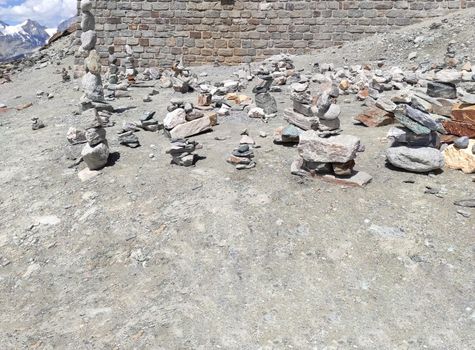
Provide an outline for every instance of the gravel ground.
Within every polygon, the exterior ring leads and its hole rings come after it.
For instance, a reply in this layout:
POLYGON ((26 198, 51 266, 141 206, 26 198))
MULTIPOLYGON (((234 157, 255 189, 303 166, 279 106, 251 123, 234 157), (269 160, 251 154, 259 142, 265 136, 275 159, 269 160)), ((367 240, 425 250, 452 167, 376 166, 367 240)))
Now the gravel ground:
MULTIPOLYGON (((73 89, 77 82, 63 83, 55 71, 73 64, 70 56, 59 64, 15 74, 13 83, 0 85, 0 101, 12 107, 33 101, 32 107, 19 112, 12 110, 0 114, 0 310, 0 341, 2 349, 427 349, 465 349, 474 348, 474 250, 475 212, 467 207, 469 218, 459 214, 453 201, 475 197, 473 177, 449 169, 438 174, 413 174, 388 168, 384 159, 386 127, 371 129, 353 123, 352 118, 364 107, 351 96, 341 96, 343 133, 359 136, 367 149, 357 158, 357 169, 370 173, 374 180, 365 188, 346 188, 315 180, 301 179, 290 174, 290 164, 297 154, 296 148, 274 145, 271 137, 259 138, 260 130, 272 135, 275 128, 284 124, 281 113, 267 124, 237 112, 220 120, 213 132, 193 137, 204 146, 197 153, 205 157, 193 168, 173 167, 165 150, 170 142, 161 133, 138 132, 142 147, 134 150, 117 145, 117 131, 124 120, 136 120, 144 110, 156 110, 159 119, 164 117, 168 100, 176 94, 164 89, 147 105, 140 100, 149 89, 134 89, 131 99, 117 100, 115 106, 138 106, 113 117, 117 125, 106 130, 115 161, 91 182, 79 182, 76 170, 65 157, 67 128, 79 124, 79 117, 74 115, 81 93, 73 89), (257 168, 239 172, 224 160, 239 142, 241 132, 245 127, 261 147, 255 151, 257 168), (37 116, 48 125, 39 131, 31 131, 31 118, 37 116), (56 95, 50 100, 35 98, 39 89, 56 95), (427 186, 439 189, 438 195, 424 193, 427 186)), ((459 54, 473 53, 473 31, 468 29, 475 12, 451 15, 441 28, 428 32, 431 21, 401 31, 295 59, 298 66, 307 69, 315 61, 347 64, 371 62, 385 58, 389 65, 403 62, 409 51, 419 51, 416 61, 428 56, 442 60, 447 42, 454 39, 471 44, 459 54), (416 48, 407 39, 421 35, 437 37, 433 45, 416 48)), ((228 79, 234 67, 195 67, 194 72, 207 71, 213 81, 228 79)), ((290 105, 288 92, 275 93, 281 112, 290 105)), ((186 94, 185 99, 195 102, 196 94, 186 94)), ((252 82, 244 93, 251 94, 252 82)))

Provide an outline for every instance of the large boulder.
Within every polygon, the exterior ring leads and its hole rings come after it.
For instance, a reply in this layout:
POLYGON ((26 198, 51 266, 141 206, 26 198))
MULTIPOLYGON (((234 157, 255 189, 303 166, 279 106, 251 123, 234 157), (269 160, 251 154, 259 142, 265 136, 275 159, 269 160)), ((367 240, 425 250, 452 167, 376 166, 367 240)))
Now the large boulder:
POLYGON ((389 163, 394 166, 409 171, 419 173, 423 173, 443 168, 444 166, 444 158, 441 152, 437 149, 428 147, 412 148, 404 146, 399 147, 394 147, 387 149, 386 156, 389 163))
POLYGON ((300 136, 300 141, 298 147, 299 154, 306 162, 329 163, 345 163, 356 158, 356 155, 360 147, 360 141, 358 137, 347 135, 340 135, 327 138, 323 138, 319 137, 317 132, 312 130, 304 131, 300 136))

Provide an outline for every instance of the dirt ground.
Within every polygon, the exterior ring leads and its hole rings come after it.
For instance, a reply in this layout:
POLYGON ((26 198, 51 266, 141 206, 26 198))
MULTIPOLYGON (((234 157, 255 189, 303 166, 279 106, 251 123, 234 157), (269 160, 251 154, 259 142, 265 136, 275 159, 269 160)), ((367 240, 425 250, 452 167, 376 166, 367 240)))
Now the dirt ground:
MULTIPOLYGON (((220 119, 213 132, 193 137, 204 146, 197 153, 204 157, 193 169, 169 165, 172 158, 164 153, 170 141, 161 133, 138 132, 142 147, 133 150, 117 144, 117 132, 124 121, 137 120, 144 110, 157 110, 157 119, 163 119, 173 91, 164 89, 146 105, 141 99, 150 89, 133 89, 133 98, 114 101, 114 106, 137 106, 113 117, 117 125, 106 130, 115 161, 92 181, 80 182, 77 171, 65 157, 67 128, 79 124, 79 116, 74 116, 81 93, 73 89, 77 82, 61 83, 61 76, 53 71, 73 64, 70 56, 59 65, 26 71, 16 76, 13 83, 0 85, 0 101, 12 107, 33 101, 33 107, 19 112, 12 110, 0 114, 0 337, 1 349, 466 349, 474 348, 474 252, 475 210, 468 208, 469 218, 459 215, 453 201, 475 197, 475 186, 470 175, 448 169, 439 174, 413 174, 388 168, 384 159, 386 127, 371 129, 353 123, 352 118, 364 107, 351 96, 340 96, 343 132, 360 137, 367 150, 357 157, 357 169, 370 173, 374 180, 365 188, 348 188, 290 175, 290 164, 297 155, 297 148, 274 145, 271 137, 276 127, 286 125, 281 112, 290 105, 288 91, 274 94, 279 103, 280 114, 267 124, 238 112, 220 119), (261 147, 255 150, 256 169, 238 171, 224 161, 239 141, 244 127, 261 147), (30 118, 37 115, 48 127, 32 132, 30 118), (55 94, 53 100, 35 98, 38 89, 55 94), (425 193, 426 186, 440 189, 439 196, 425 193), (266 131, 270 137, 259 138, 259 131, 266 131)), ((342 51, 331 49, 318 55, 295 59, 299 66, 308 70, 313 59, 342 57, 342 51)), ((227 79, 234 68, 195 68, 196 73, 205 70, 215 80, 227 79)), ((186 94, 185 99, 195 102, 197 94, 186 94)), ((252 82, 245 92, 251 96, 252 82)))

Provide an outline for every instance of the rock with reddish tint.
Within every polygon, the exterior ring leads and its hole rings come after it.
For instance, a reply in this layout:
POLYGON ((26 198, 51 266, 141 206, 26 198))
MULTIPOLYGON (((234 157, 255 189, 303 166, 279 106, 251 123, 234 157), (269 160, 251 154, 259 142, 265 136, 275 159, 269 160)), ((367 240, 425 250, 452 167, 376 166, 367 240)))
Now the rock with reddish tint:
POLYGON ((475 124, 475 104, 473 105, 461 104, 455 104, 452 109, 452 119, 456 121, 475 124))
POLYGON ((453 121, 444 121, 443 123, 444 129, 445 129, 447 133, 454 135, 461 136, 466 136, 470 138, 475 138, 475 123, 472 123, 456 121, 452 120, 453 121))
POLYGON ((377 107, 373 107, 363 111, 362 113, 355 117, 355 119, 363 124, 368 127, 379 127, 392 124, 394 123, 394 115, 384 110, 377 107))

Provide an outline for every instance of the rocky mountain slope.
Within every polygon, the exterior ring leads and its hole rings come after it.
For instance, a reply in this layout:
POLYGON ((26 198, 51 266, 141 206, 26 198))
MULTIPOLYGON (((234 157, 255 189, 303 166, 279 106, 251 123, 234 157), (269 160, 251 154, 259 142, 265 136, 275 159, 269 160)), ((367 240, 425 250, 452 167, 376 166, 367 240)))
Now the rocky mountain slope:
POLYGON ((5 61, 20 57, 25 54, 33 51, 33 50, 46 44, 48 40, 55 30, 49 30, 35 21, 29 20, 15 26, 10 26, 3 22, 0 22, 0 61, 5 61))
MULTIPOLYGON (((374 176, 367 188, 348 188, 289 174, 297 149, 273 144, 272 133, 285 123, 282 111, 292 106, 287 85, 274 93, 279 113, 266 123, 234 109, 209 132, 192 138, 201 144, 200 159, 194 168, 173 167, 165 150, 171 145, 164 133, 137 131, 141 147, 131 149, 120 144, 117 133, 151 110, 156 112, 155 118, 162 121, 173 97, 196 103, 197 93, 180 94, 161 87, 156 79, 130 87, 124 96, 110 102, 116 109, 106 133, 113 160, 95 178, 82 182, 78 178, 79 167, 72 167, 66 137, 69 128, 85 122, 79 111, 80 81, 64 79, 64 70, 72 76, 72 37, 66 37, 22 63, 5 66, 3 79, 0 65, 0 243, 0 337, 3 349, 328 349, 396 349, 400 350, 443 349, 466 350, 474 347, 475 290, 473 285, 475 208, 458 208, 453 202, 475 197, 473 176, 454 170, 416 174, 388 167, 385 160, 390 125, 374 128, 364 127, 352 119, 366 108, 352 93, 338 96, 343 133, 358 136, 366 149, 358 157, 357 167, 374 176), (239 142, 244 129, 260 147, 255 149, 256 168, 239 171, 225 161, 239 142), (44 122, 44 128, 32 130, 32 119, 44 122), (144 102, 144 95, 154 92, 152 96, 144 102)), ((310 72, 315 65, 370 65, 385 70, 394 65, 409 69, 443 62, 450 42, 457 60, 474 62, 474 9, 310 55, 293 57, 297 72, 310 72)), ((241 67, 192 67, 191 71, 212 84, 232 79, 241 67)), ((253 97, 253 81, 239 93, 253 97)))

